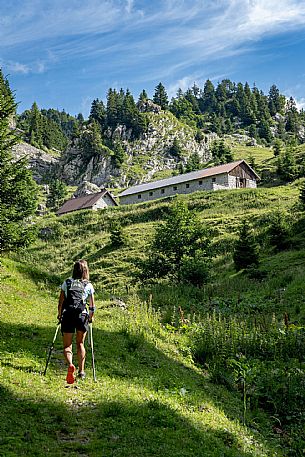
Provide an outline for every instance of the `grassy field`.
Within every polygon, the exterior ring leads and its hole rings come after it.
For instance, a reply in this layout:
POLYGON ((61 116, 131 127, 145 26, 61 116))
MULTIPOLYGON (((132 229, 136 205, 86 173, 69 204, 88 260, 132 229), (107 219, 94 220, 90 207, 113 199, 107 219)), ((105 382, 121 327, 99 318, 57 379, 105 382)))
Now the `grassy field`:
POLYGON ((209 382, 206 373, 195 365, 189 355, 184 335, 167 331, 159 322, 159 316, 150 309, 149 305, 141 304, 135 299, 127 312, 115 307, 111 301, 104 301, 102 295, 98 295, 96 319, 94 323, 94 336, 97 379, 96 383, 91 379, 90 353, 87 362, 87 379, 77 383, 76 387, 65 388, 65 371, 59 337, 46 376, 42 376, 45 363, 46 352, 55 332, 57 294, 44 283, 32 280, 32 270, 26 264, 6 259, 1 262, 1 365, 0 455, 6 457, 26 455, 33 456, 112 456, 133 457, 162 455, 179 457, 186 456, 227 456, 238 457, 261 456, 283 456, 279 439, 272 431, 272 424, 262 412, 249 416, 249 427, 242 425, 242 402, 237 395, 220 386, 216 386, 209 382))
POLYGON ((39 221, 39 238, 33 245, 2 261, 0 286, 1 334, 1 422, 0 455, 109 456, 135 457, 159 455, 174 456, 280 456, 291 457, 302 455, 305 448, 302 412, 288 414, 281 421, 276 411, 262 407, 266 393, 291 409, 295 401, 301 406, 305 386, 303 350, 296 352, 304 337, 305 309, 303 302, 305 277, 305 218, 298 204, 299 181, 292 185, 264 188, 214 192, 200 192, 183 197, 210 231, 215 253, 211 283, 201 288, 164 282, 153 284, 134 283, 133 276, 139 259, 143 259, 156 228, 165 218, 171 208, 171 199, 93 212, 86 211, 61 217, 50 216, 39 221), (82 257, 88 260, 96 292, 98 309, 94 326, 98 383, 93 383, 88 353, 88 378, 76 388, 65 388, 65 371, 59 337, 47 376, 42 377, 46 353, 55 332, 57 299, 60 283, 70 274, 73 261, 82 257), (232 247, 241 222, 245 218, 252 223, 260 246, 260 269, 263 279, 256 280, 234 270, 232 259, 232 247), (290 228, 288 249, 277 253, 268 244, 266 227, 275 210, 286 216, 290 228), (112 246, 110 239, 110 227, 114 220, 120 221, 128 241, 121 247, 112 246), (229 359, 240 365, 232 371, 236 379, 224 379, 229 359), (128 304, 128 312, 119 308, 113 296, 119 296, 128 304), (242 352, 251 348, 251 357, 244 363, 236 349, 242 352), (284 313, 288 313, 292 327, 284 326, 284 313), (240 390, 242 384, 248 388, 245 395, 240 390), (286 392, 285 378, 291 380, 286 392), (265 385, 257 384, 263 378, 265 385), (212 348, 207 355, 206 346, 212 348))

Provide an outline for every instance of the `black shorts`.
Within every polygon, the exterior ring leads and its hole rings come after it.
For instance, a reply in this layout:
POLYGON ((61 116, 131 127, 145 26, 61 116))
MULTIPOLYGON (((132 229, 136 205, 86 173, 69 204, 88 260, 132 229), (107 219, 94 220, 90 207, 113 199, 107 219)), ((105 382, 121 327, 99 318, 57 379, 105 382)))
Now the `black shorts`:
POLYGON ((84 313, 77 314, 71 313, 67 311, 64 311, 62 315, 61 326, 61 332, 64 333, 75 333, 75 331, 87 332, 89 327, 89 315, 84 313))

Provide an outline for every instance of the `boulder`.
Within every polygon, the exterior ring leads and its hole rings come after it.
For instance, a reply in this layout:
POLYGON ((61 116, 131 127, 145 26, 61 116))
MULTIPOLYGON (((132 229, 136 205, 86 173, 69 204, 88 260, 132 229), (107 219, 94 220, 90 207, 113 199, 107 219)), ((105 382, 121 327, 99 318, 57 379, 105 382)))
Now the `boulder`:
POLYGON ((96 185, 87 181, 84 181, 79 185, 77 189, 73 195, 75 198, 79 197, 96 193, 100 192, 102 189, 96 185))

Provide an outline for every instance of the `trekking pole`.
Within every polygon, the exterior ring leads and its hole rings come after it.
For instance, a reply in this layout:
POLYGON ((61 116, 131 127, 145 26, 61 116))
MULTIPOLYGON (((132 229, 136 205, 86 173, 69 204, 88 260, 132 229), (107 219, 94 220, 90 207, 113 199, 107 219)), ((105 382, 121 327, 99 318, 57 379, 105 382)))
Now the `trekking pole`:
POLYGON ((91 346, 92 364, 93 378, 96 383, 96 377, 95 367, 94 350, 93 340, 92 327, 92 323, 93 322, 89 323, 89 334, 88 338, 90 346, 91 346))
POLYGON ((49 352, 47 357, 45 369, 43 375, 45 376, 51 356, 52 352, 54 348, 54 344, 56 340, 59 329, 61 325, 60 321, 57 326, 53 340, 51 345, 49 349, 49 352))

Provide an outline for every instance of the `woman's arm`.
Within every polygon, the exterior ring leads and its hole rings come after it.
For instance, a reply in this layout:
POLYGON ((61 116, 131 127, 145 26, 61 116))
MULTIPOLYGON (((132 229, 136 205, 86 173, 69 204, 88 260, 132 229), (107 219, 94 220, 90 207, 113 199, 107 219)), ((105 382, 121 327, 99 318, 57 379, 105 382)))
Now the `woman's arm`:
POLYGON ((89 322, 92 322, 93 317, 95 309, 94 296, 92 293, 89 297, 89 322))
POLYGON ((61 319, 62 313, 62 306, 65 299, 65 295, 63 290, 61 290, 59 298, 58 307, 58 313, 57 318, 60 322, 61 319))

